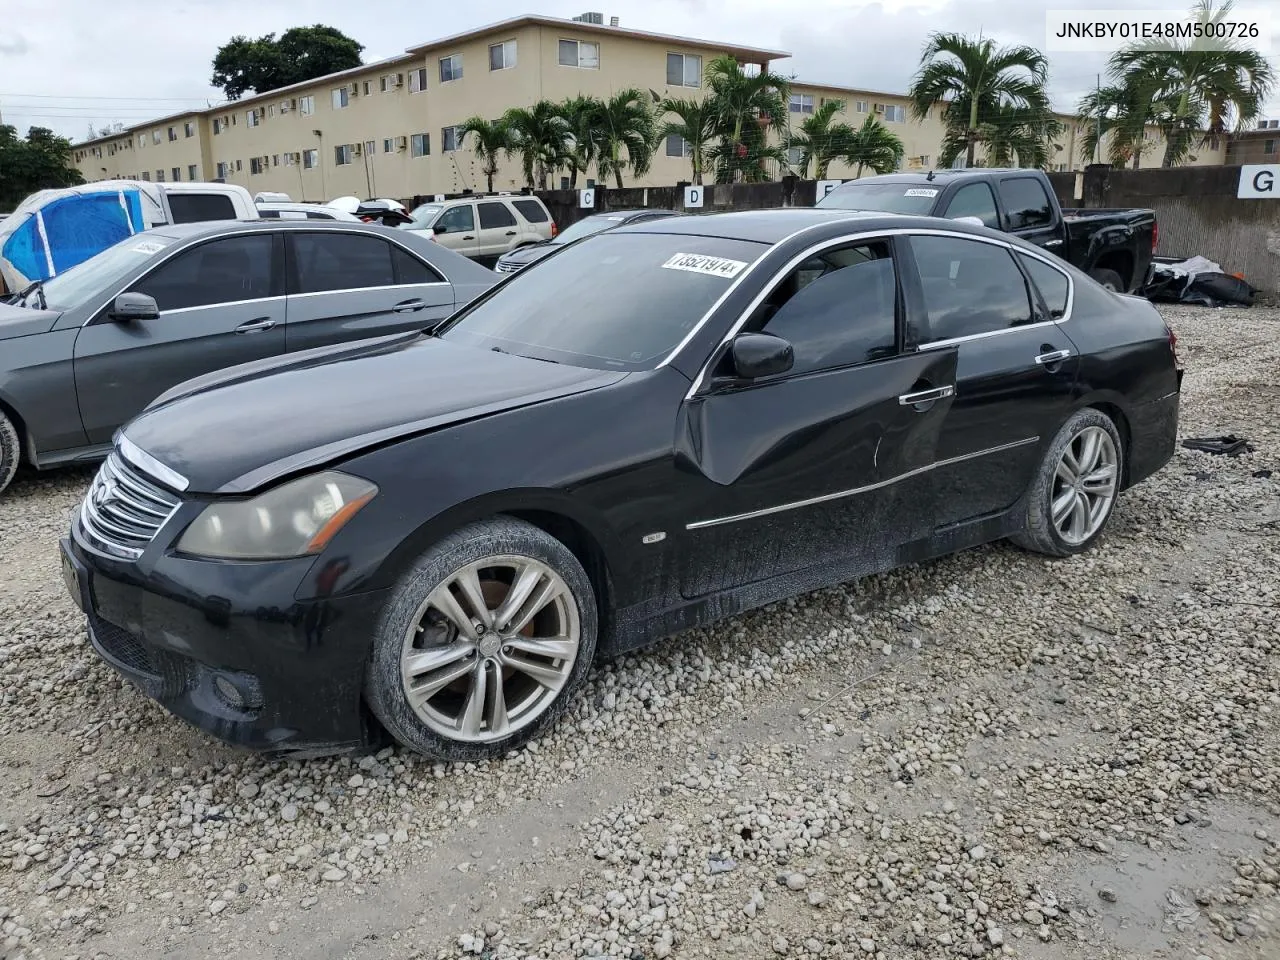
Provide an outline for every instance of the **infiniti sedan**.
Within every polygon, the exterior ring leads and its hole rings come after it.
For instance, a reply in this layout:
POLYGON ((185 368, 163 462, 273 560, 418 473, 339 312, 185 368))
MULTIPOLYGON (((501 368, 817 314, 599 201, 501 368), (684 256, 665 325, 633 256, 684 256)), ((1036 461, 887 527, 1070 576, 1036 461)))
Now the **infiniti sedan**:
POLYGON ((21 459, 40 469, 104 457, 116 429, 173 385, 219 369, 361 338, 431 327, 495 283, 495 276, 463 257, 410 233, 355 223, 274 220, 174 225, 132 237, 0 305, 0 492, 9 483, 21 459))
POLYGON ((227 741, 280 754, 363 748, 387 736, 431 756, 465 761, 499 756, 542 732, 568 705, 594 659, 798 593, 1003 538, 1057 558, 1087 550, 1103 533, 1120 493, 1160 469, 1174 453, 1181 383, 1171 332, 1149 302, 1112 293, 1054 256, 1011 236, 951 221, 806 209, 677 218, 620 228, 571 247, 492 288, 429 335, 407 334, 242 368, 174 389, 122 430, 62 545, 65 578, 100 655, 177 715, 227 741))

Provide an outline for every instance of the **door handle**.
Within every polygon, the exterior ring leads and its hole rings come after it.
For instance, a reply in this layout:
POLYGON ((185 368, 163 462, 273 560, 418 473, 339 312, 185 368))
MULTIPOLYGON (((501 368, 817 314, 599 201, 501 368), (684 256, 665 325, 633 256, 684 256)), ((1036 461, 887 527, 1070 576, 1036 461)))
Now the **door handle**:
POLYGON ((1046 241, 1041 245, 1044 247, 1052 247, 1061 246, 1063 242, 1060 238, 1046 241))
POLYGON ((927 403, 953 396, 955 387, 947 385, 900 395, 898 399, 901 406, 912 406, 927 403))
POLYGON ((260 317, 242 324, 235 329, 235 333, 240 334, 252 333, 265 331, 272 328, 276 325, 276 321, 268 317, 260 317))
POLYGON ((399 302, 392 308, 393 312, 400 313, 416 312, 426 307, 426 303, 420 299, 413 299, 399 302))
POLYGON ((1039 365, 1050 365, 1055 364, 1071 356, 1071 349, 1061 349, 1040 354, 1035 357, 1035 362, 1039 365))
POLYGON ((461 238, 465 240, 470 240, 475 239, 475 235, 465 235, 461 238))
POLYGON ((508 231, 504 234, 509 237, 514 236, 518 233, 515 231, 508 231))

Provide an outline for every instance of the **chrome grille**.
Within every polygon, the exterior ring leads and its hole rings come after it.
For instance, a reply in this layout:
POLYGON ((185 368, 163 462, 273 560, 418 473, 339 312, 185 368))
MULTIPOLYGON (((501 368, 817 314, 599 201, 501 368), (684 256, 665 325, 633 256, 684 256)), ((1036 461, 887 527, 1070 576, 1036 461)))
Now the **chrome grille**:
POLYGON ((81 518, 83 529, 92 546, 110 555, 127 559, 137 559, 180 504, 179 497, 150 481, 113 451, 96 475, 81 508, 81 518))
POLYGON ((513 273, 518 271, 519 267, 518 265, 511 263, 504 263, 500 261, 496 263, 495 268, 496 272, 503 273, 513 273))

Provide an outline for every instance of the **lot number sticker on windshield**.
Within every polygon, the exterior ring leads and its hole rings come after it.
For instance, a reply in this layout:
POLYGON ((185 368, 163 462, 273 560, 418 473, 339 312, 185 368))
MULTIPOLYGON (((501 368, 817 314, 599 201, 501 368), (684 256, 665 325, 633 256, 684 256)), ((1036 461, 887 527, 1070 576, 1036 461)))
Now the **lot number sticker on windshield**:
POLYGON ((924 197, 931 198, 936 197, 938 193, 938 189, 928 188, 911 188, 906 190, 905 197, 924 197))
POLYGON ((679 270, 726 278, 733 278, 747 266, 746 262, 704 255, 677 253, 661 266, 666 269, 679 270))
POLYGON ((153 254, 159 252, 164 249, 165 245, 154 241, 142 241, 129 248, 134 252, 145 254, 153 254))

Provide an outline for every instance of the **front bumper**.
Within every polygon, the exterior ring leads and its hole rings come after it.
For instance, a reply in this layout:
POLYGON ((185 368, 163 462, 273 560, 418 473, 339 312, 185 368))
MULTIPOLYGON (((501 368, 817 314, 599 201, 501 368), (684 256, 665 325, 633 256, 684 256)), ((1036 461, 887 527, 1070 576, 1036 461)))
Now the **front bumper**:
POLYGON ((298 602, 293 596, 312 562, 311 558, 277 563, 227 564, 164 556, 144 573, 137 564, 104 557, 81 543, 73 526, 72 537, 61 541, 64 576, 70 591, 87 616, 91 645, 108 664, 177 716, 228 744, 278 755, 315 755, 357 749, 380 741, 380 731, 363 708, 362 689, 368 652, 386 591, 298 602))

